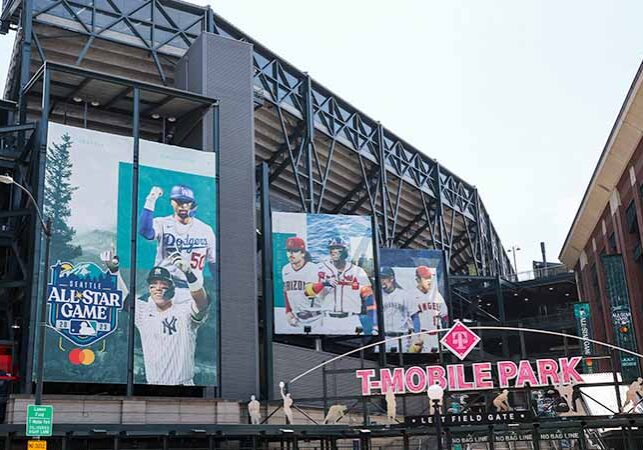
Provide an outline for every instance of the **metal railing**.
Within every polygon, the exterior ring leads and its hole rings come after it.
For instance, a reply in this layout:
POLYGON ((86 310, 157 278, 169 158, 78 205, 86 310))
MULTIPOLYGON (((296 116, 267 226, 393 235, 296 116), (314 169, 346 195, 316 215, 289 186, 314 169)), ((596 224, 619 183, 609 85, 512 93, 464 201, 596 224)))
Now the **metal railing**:
POLYGON ((513 282, 521 282, 556 276, 572 273, 574 271, 567 268, 567 267, 561 264, 561 265, 554 266, 511 274, 506 277, 507 280, 513 282))

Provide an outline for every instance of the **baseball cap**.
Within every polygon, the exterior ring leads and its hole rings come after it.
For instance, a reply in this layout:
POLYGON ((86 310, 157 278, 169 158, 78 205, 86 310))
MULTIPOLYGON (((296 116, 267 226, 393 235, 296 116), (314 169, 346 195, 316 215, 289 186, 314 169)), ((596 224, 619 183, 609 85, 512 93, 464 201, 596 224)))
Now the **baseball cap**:
POLYGON ((379 275, 380 275, 380 277, 394 278, 395 277, 395 273, 393 269, 392 268, 387 266, 382 266, 384 267, 381 267, 379 275))
POLYGON ((416 269, 416 276, 420 278, 432 278, 432 274, 430 268, 426 266, 418 266, 416 269))
POLYGON ((286 244, 286 249, 291 250, 300 250, 305 251, 306 247, 305 243, 303 239, 299 237, 291 237, 287 239, 286 244))

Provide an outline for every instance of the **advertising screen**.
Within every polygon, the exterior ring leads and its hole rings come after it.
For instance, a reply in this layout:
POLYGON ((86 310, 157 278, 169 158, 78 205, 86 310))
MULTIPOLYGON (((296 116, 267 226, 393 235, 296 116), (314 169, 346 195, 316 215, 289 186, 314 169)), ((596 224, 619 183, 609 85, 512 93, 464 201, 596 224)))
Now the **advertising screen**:
POLYGON ((216 238, 217 206, 215 154, 140 140, 139 147, 137 205, 132 204, 134 182, 133 139, 51 123, 49 127, 45 205, 46 214, 54 217, 48 297, 48 322, 45 363, 46 380, 100 383, 126 383, 127 358, 130 346, 134 346, 135 383, 163 385, 217 385, 217 263, 216 238), (130 277, 132 262, 136 270, 135 292, 131 292, 130 277), (128 343, 128 327, 134 321, 135 343, 128 343), (132 255, 132 226, 136 232, 136 253, 132 255), (130 302, 134 302, 134 317, 129 316, 130 302))
POLYGON ((416 353, 433 353, 439 351, 439 335, 407 336, 411 333, 448 327, 448 308, 446 293, 445 265, 443 252, 436 250, 422 250, 381 248, 380 253, 380 279, 385 335, 387 339, 398 338, 385 344, 388 351, 416 353))
POLYGON ((274 212, 272 216, 274 292, 274 318, 276 334, 352 335, 359 334, 376 334, 377 311, 372 287, 373 263, 373 242, 371 221, 370 217, 335 215, 274 212))

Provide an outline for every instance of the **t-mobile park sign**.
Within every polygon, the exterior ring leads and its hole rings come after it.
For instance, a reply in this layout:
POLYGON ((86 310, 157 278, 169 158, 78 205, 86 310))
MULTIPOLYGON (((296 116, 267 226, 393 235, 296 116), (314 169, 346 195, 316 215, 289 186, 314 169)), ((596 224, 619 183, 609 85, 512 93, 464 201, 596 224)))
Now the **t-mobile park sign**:
MULTIPOLYGON (((362 369, 356 371, 356 376, 361 382, 362 395, 381 395, 391 390, 397 394, 426 392, 429 386, 439 384, 442 388, 451 391, 486 390, 513 387, 519 388, 528 386, 537 387, 567 383, 579 383, 584 381, 576 368, 583 358, 577 357, 553 359, 548 358, 535 360, 535 368, 530 360, 522 360, 517 363, 512 361, 482 362, 472 364, 470 374, 465 373, 465 364, 452 364, 445 367, 436 365, 432 366, 414 366, 406 368, 382 368, 377 375, 375 369, 362 369), (498 379, 498 386, 494 385, 494 379, 498 379)), ((464 359, 481 339, 473 331, 460 322, 456 323, 442 338, 441 343, 460 359, 464 359)))

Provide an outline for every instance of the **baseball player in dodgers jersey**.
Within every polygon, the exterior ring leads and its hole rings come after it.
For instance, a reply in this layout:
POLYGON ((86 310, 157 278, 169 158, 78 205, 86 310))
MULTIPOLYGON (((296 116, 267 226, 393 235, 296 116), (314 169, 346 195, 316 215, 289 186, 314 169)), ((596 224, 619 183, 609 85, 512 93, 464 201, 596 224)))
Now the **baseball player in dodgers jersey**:
POLYGON ((157 251, 155 259, 155 266, 163 267, 170 272, 175 288, 176 294, 175 303, 189 302, 191 298, 185 274, 181 271, 169 260, 169 256, 178 252, 184 260, 188 262, 192 273, 202 282, 205 263, 209 263, 212 276, 216 275, 213 265, 216 261, 216 244, 215 235, 211 227, 195 217, 197 206, 193 190, 189 186, 177 185, 172 188, 170 195, 170 201, 174 214, 169 216, 153 218, 156 201, 163 195, 162 189, 156 186, 151 189, 139 218, 139 234, 148 240, 157 240, 157 251))
MULTIPOLYGON (((448 312, 446 303, 438 290, 438 285, 436 277, 432 269, 426 266, 418 266, 416 269, 416 278, 417 286, 410 299, 414 332, 437 330, 436 329, 442 328, 442 323, 448 319, 448 312)), ((419 336, 413 338, 409 352, 415 353, 426 352, 437 352, 439 336, 437 334, 427 334, 419 336)))
MULTIPOLYGON (((136 299, 135 310, 135 324, 141 339, 146 379, 147 383, 153 385, 194 385, 195 356, 197 332, 206 319, 209 302, 201 281, 191 269, 190 265, 177 252, 170 257, 173 267, 182 272, 188 284, 191 302, 175 303, 176 292, 172 276, 167 268, 158 266, 152 268, 147 277, 148 293, 136 299)), ((118 275, 119 288, 128 296, 128 289, 119 273, 118 257, 112 255, 111 251, 101 253, 101 258, 111 272, 118 275)))
POLYGON ((355 334, 357 327, 361 328, 365 336, 376 332, 377 325, 376 306, 370 280, 363 269, 349 261, 348 243, 339 236, 330 240, 329 245, 329 259, 319 264, 318 283, 311 287, 321 300, 321 307, 324 312, 323 327, 330 332, 345 334, 355 334))
POLYGON ((297 327, 313 323, 321 318, 320 303, 310 285, 318 281, 318 266, 311 262, 311 256, 307 253, 304 239, 295 236, 287 239, 286 244, 286 250, 289 262, 282 269, 283 292, 284 296, 286 317, 288 323, 293 327, 297 327))

